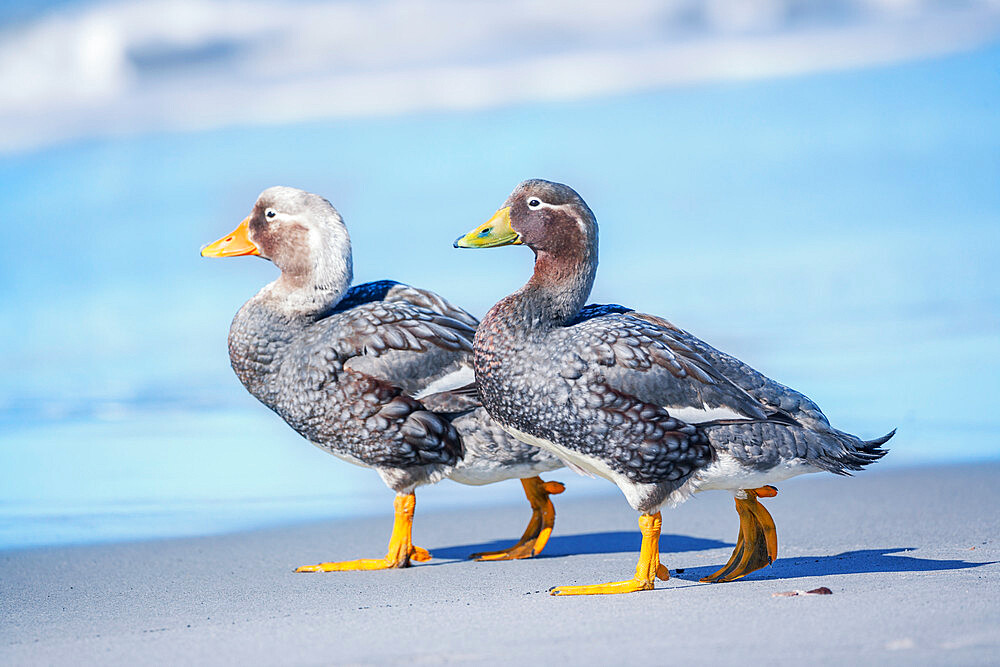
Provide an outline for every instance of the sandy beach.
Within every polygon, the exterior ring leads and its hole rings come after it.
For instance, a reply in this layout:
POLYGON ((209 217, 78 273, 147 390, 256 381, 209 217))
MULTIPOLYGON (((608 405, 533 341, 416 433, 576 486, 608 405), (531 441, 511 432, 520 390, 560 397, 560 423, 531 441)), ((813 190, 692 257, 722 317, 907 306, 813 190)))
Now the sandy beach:
POLYGON ((248 533, 133 543, 10 551, 0 554, 0 664, 483 664, 503 662, 595 664, 628 661, 656 664, 769 663, 996 664, 1000 659, 1000 489, 1000 464, 991 464, 875 471, 850 479, 816 475, 790 481, 767 503, 779 529, 779 561, 741 582, 709 585, 697 581, 727 560, 738 526, 731 499, 719 492, 706 493, 665 514, 661 556, 673 576, 654 591, 628 595, 554 598, 545 592, 553 585, 627 579, 634 568, 639 541, 634 514, 620 496, 573 498, 573 473, 559 471, 569 490, 559 499, 556 531, 543 558, 488 564, 465 561, 468 553, 504 545, 519 536, 528 511, 523 505, 417 514, 414 540, 436 557, 429 563, 398 571, 294 575, 293 566, 383 553, 391 517, 304 524, 248 533), (774 593, 829 587, 833 595, 774 597, 774 593))
MULTIPOLYGON (((639 665, 1000 665, 1000 242, 1000 0, 736 0, 705 2, 456 2, 452 0, 20 0, 0 3, 0 181, 4 208, 0 271, 0 667, 104 665, 639 665), (479 318, 529 280, 533 259, 527 246, 480 253, 455 249, 454 239, 488 220, 518 183, 534 177, 564 183, 583 196, 598 222, 600 263, 588 301, 627 306, 665 319, 815 401, 838 429, 871 439, 897 427, 886 457, 852 479, 823 474, 789 480, 765 504, 777 522, 778 561, 736 583, 701 584, 729 558, 740 526, 730 495, 710 491, 663 513, 661 557, 671 576, 651 591, 619 596, 551 597, 551 587, 631 578, 641 546, 636 514, 613 485, 564 470, 543 477, 565 483, 553 537, 541 557, 517 562, 470 563, 468 555, 514 544, 528 522, 529 508, 517 479, 478 488, 447 481, 418 491, 413 540, 434 557, 407 570, 295 574, 295 566, 384 555, 392 526, 393 497, 374 471, 329 456, 245 390, 228 354, 228 333, 241 306, 282 272, 267 256, 209 260, 199 250, 240 224, 264 189, 282 184, 316 193, 337 207, 350 235, 354 285, 389 279, 432 291, 479 318), (780 595, 824 587, 829 595, 780 595)), ((311 376, 286 387, 298 402, 315 398, 311 376)))

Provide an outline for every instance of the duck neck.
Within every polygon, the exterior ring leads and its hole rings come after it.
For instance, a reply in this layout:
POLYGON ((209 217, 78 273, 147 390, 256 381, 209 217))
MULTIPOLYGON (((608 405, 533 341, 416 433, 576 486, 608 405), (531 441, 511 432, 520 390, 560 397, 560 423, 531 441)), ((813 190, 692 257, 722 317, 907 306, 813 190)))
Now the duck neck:
POLYGON ((281 276, 276 280, 265 287, 254 297, 260 304, 293 321, 299 320, 310 322, 320 317, 338 304, 348 289, 353 279, 351 255, 348 250, 347 256, 333 255, 321 255, 305 268, 297 270, 293 267, 283 268, 281 276))
POLYGON ((537 251, 534 272, 530 280, 519 290, 506 299, 506 317, 517 320, 518 327, 527 332, 543 332, 549 329, 562 326, 578 314, 589 296, 596 275, 597 263, 596 248, 586 247, 579 253, 554 255, 541 250, 537 251))

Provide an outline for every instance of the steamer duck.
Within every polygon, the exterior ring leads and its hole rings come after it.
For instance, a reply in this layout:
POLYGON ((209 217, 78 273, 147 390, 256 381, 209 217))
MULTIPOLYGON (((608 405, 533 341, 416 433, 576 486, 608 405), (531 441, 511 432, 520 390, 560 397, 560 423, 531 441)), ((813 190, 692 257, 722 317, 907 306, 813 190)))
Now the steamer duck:
POLYGON ((729 562, 702 582, 732 581, 772 563, 777 553, 775 522, 757 498, 775 496, 775 484, 798 474, 825 471, 846 475, 881 458, 887 452, 881 447, 894 433, 867 442, 833 427, 815 403, 802 394, 780 384, 659 317, 613 305, 582 308, 591 291, 598 263, 598 226, 594 214, 580 196, 566 185, 540 180, 523 181, 492 219, 455 241, 456 248, 482 248, 523 244, 532 249, 536 257, 533 275, 526 285, 494 306, 479 325, 474 338, 474 369, 482 401, 491 416, 512 436, 557 455, 577 471, 614 481, 637 512, 643 541, 634 579, 590 586, 564 586, 551 589, 554 595, 621 593, 653 589, 655 578, 668 579, 668 570, 659 562, 660 507, 677 505, 695 492, 716 489, 733 492, 740 521, 738 540, 729 562))
POLYGON ((527 558, 542 551, 552 530, 555 512, 549 496, 564 490, 559 482, 543 482, 537 474, 562 467, 557 457, 509 437, 481 407, 472 377, 472 342, 477 320, 434 293, 391 281, 374 282, 352 287, 352 256, 349 236, 340 214, 322 197, 293 188, 275 186, 262 192, 249 216, 230 234, 203 248, 202 257, 260 256, 273 262, 281 271, 280 277, 259 291, 236 314, 228 336, 231 365, 248 391, 312 444, 348 462, 374 469, 395 493, 395 520, 386 557, 325 563, 297 568, 299 572, 398 568, 431 558, 426 550, 413 545, 411 536, 416 487, 446 478, 472 486, 520 477, 533 515, 521 540, 509 549, 472 555, 481 560, 527 558))

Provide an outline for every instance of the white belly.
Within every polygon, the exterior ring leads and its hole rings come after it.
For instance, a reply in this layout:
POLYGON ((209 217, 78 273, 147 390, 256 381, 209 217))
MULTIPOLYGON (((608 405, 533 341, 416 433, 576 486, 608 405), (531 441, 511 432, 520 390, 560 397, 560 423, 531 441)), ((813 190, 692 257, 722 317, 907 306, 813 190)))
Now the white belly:
POLYGON ((822 471, 822 469, 810 464, 795 460, 782 463, 772 469, 760 471, 745 467, 729 454, 720 452, 716 461, 697 473, 696 491, 713 490, 728 490, 737 491, 758 488, 762 486, 776 484, 798 475, 822 471))
POLYGON ((490 484, 511 479, 522 479, 536 476, 542 473, 548 472, 561 466, 560 462, 535 462, 512 465, 505 465, 482 459, 476 459, 472 461, 462 461, 448 472, 447 477, 453 481, 466 485, 477 486, 490 484))
MULTIPOLYGON (((729 490, 742 497, 742 490, 776 484, 798 475, 822 471, 822 469, 810 464, 798 461, 785 462, 767 471, 756 471, 741 464, 731 455, 720 452, 716 461, 696 473, 677 489, 665 500, 665 504, 672 506, 681 503, 693 493, 709 490, 729 490)), ((645 498, 651 496, 656 485, 633 482, 624 475, 613 470, 601 460, 569 449, 551 441, 522 432, 513 427, 503 426, 505 430, 518 440, 551 452, 567 463, 569 467, 582 474, 601 477, 615 483, 623 493, 633 508, 637 508, 645 498)))

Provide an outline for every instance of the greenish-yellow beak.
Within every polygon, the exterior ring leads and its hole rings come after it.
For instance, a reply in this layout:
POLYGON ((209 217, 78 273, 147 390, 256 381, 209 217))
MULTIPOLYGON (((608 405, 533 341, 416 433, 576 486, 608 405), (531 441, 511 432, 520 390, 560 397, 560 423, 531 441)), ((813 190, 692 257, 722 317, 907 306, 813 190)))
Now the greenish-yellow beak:
POLYGON ((498 211, 485 223, 456 240, 453 245, 457 248, 489 248, 522 243, 519 234, 512 229, 510 219, 510 207, 504 207, 498 211))

